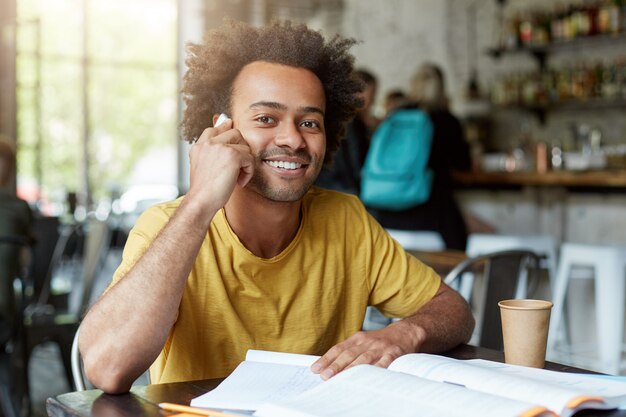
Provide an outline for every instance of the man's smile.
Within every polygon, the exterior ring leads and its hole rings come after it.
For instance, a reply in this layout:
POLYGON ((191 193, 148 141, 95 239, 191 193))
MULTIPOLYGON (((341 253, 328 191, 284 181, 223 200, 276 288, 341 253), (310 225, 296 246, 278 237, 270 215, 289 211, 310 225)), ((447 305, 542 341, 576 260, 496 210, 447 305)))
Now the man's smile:
POLYGON ((266 160, 264 162, 269 165, 275 168, 278 168, 288 170, 295 170, 300 168, 304 166, 304 165, 300 163, 286 161, 266 160))

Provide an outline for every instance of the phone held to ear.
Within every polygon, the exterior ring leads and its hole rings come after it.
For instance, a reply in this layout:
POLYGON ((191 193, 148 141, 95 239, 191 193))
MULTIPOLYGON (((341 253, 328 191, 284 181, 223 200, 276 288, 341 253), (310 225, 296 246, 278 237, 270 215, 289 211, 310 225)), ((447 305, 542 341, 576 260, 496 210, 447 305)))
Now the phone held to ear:
POLYGON ((219 126, 224 122, 230 118, 224 113, 221 113, 216 122, 214 126, 214 127, 218 127, 219 126))

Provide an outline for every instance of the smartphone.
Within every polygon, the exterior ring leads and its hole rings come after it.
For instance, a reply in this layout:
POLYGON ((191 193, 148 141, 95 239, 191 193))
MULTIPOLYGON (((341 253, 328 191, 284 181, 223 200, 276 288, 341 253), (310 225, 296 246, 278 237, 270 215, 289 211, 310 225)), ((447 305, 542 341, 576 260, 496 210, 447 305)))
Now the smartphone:
POLYGON ((217 127, 230 118, 224 113, 221 113, 216 122, 214 126, 215 127, 217 127))

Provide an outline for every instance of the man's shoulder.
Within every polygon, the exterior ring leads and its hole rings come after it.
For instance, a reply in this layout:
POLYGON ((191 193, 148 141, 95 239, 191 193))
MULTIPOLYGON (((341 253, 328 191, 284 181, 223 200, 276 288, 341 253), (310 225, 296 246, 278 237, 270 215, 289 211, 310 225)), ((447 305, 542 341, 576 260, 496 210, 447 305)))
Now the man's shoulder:
POLYGON ((174 200, 166 201, 158 203, 150 207, 149 209, 159 210, 164 212, 171 213, 175 212, 177 210, 181 203, 184 198, 184 196, 182 196, 174 200))
POLYGON ((180 205, 184 197, 180 197, 174 200, 162 202, 155 204, 147 208, 140 216, 138 222, 148 223, 165 221, 166 222, 171 218, 180 205))

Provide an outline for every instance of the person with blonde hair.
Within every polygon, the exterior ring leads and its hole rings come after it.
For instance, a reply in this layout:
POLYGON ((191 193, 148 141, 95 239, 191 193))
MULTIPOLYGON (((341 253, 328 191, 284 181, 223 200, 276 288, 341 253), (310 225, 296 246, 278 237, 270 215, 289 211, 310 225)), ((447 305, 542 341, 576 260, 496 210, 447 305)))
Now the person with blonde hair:
POLYGON ((413 100, 417 101, 422 109, 429 111, 444 111, 449 110, 449 101, 445 89, 445 80, 442 70, 437 65, 430 63, 426 63, 418 68, 411 81, 410 96, 413 100))
POLYGON ((453 183, 450 173, 452 169, 463 170, 470 169, 471 163, 469 146, 465 140, 464 130, 460 122, 449 110, 449 101, 446 93, 445 78, 440 67, 431 63, 425 63, 418 68, 412 79, 409 92, 410 103, 400 107, 401 109, 416 108, 426 111, 430 116, 434 129, 428 166, 434 174, 430 197, 425 203, 401 211, 377 210, 377 218, 383 227, 404 230, 431 230, 440 233, 447 248, 464 250, 466 246, 467 230, 464 219, 453 194, 453 183))

